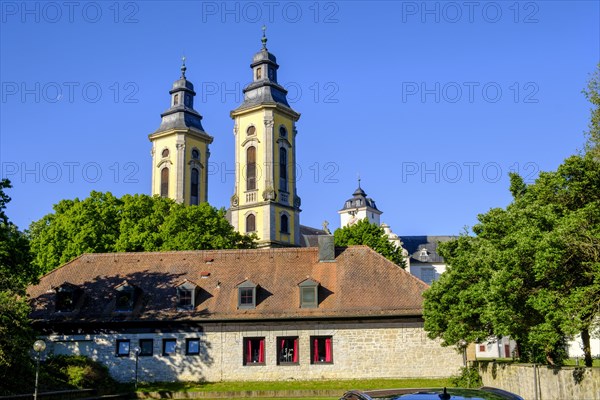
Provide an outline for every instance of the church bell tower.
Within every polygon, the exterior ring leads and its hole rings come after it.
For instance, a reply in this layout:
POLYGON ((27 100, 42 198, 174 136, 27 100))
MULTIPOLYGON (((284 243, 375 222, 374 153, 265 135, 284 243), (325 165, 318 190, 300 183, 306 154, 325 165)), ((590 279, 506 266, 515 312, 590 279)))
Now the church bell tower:
POLYGON ((169 109, 161 114, 162 121, 158 129, 148 136, 152 144, 152 194, 171 198, 178 202, 188 205, 197 205, 202 202, 206 202, 208 198, 208 185, 207 166, 209 155, 209 145, 214 139, 204 131, 201 123, 202 117, 193 107, 195 93, 193 84, 186 77, 185 57, 181 69, 181 78, 174 83, 172 88, 169 92, 171 96, 169 109))
POLYGON ((266 46, 267 40, 263 26, 262 49, 254 55, 251 67, 253 80, 244 90, 244 102, 230 114, 234 122, 235 150, 236 169, 234 194, 231 199, 230 215, 232 224, 236 230, 242 233, 257 233, 260 247, 300 246, 300 201, 296 189, 296 123, 301 115, 290 107, 286 98, 287 92, 278 82, 277 75, 279 66, 274 55, 268 51, 266 46))

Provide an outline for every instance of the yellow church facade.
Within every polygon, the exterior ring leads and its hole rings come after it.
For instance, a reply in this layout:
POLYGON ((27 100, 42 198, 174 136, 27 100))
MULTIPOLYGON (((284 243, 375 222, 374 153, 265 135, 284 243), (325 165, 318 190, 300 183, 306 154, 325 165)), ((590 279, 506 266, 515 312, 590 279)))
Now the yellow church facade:
MULTIPOLYGON (((301 245, 300 222, 300 200, 296 188, 296 123, 301 115, 291 108, 286 98, 287 92, 277 81, 278 64, 274 55, 268 51, 266 45, 267 40, 263 32, 262 49, 254 55, 251 67, 253 80, 244 90, 244 102, 229 114, 234 122, 236 172, 234 189, 228 214, 231 224, 240 234, 257 234, 259 247, 284 247, 301 245)), ((193 109, 194 90, 193 84, 185 78, 186 67, 184 62, 180 79, 175 82, 171 91, 171 107, 161 115, 162 121, 158 130, 148 136, 152 144, 152 194, 170 198, 187 205, 195 205, 208 200, 208 187, 207 164, 210 154, 209 145, 214 139, 204 131, 201 122, 202 116, 193 109)))
POLYGON ((197 205, 208 200, 208 184, 207 165, 210 154, 209 145, 214 140, 203 128, 201 123, 202 117, 193 107, 195 93, 193 84, 186 79, 185 72, 185 60, 181 70, 181 78, 174 83, 170 91, 171 97, 170 108, 161 115, 161 126, 149 136, 152 146, 152 183, 151 194, 171 198, 178 202, 188 205, 197 205))

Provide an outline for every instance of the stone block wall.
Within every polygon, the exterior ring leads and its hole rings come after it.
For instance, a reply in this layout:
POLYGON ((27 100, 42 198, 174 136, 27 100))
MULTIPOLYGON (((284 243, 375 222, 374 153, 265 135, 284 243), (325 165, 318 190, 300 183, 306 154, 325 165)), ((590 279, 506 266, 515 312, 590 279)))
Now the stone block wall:
POLYGON ((199 329, 175 332, 129 333, 62 336, 56 335, 48 337, 48 352, 56 354, 82 354, 105 364, 115 378, 121 381, 132 381, 135 373, 135 359, 132 348, 139 345, 139 339, 154 339, 153 356, 140 356, 138 362, 138 373, 140 381, 174 381, 178 380, 195 381, 290 380, 373 378, 447 377, 457 373, 462 364, 462 356, 453 349, 441 347, 439 342, 428 339, 420 321, 409 322, 399 321, 371 322, 320 323, 312 322, 250 324, 208 324, 199 329), (333 362, 329 364, 311 364, 311 336, 331 336, 333 362), (244 350, 243 345, 245 337, 264 337, 265 353, 264 365, 243 365, 244 350), (298 363, 293 365, 277 365, 277 337, 298 337, 298 363), (186 338, 200 338, 200 355, 185 355, 186 338), (129 356, 116 356, 116 343, 117 339, 129 339, 131 351, 129 356), (163 356, 162 339, 177 339, 177 349, 174 355, 163 356))
POLYGON ((520 395, 526 400, 542 399, 547 400, 581 399, 592 400, 600 400, 600 368, 583 368, 573 367, 553 368, 539 365, 535 369, 535 379, 533 365, 496 363, 492 362, 477 362, 484 385, 500 388, 520 395))

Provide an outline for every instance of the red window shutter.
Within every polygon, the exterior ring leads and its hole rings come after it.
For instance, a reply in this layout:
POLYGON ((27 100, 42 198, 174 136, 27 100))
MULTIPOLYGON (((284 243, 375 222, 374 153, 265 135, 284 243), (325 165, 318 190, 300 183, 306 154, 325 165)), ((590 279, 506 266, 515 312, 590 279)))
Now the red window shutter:
POLYGON ((332 350, 331 346, 332 342, 331 338, 326 338, 325 341, 325 361, 328 362, 332 362, 332 350))
POLYGON ((259 342, 259 358, 258 362, 261 363, 265 362, 264 361, 264 339, 261 339, 259 342))
POLYGON ((251 363, 252 361, 252 341, 250 340, 246 340, 247 346, 246 363, 251 363))
POLYGON ((298 338, 295 338, 294 341, 293 359, 293 362, 296 363, 298 362, 298 338))
POLYGON ((318 339, 314 339, 313 348, 313 362, 316 363, 319 361, 318 346, 318 339))

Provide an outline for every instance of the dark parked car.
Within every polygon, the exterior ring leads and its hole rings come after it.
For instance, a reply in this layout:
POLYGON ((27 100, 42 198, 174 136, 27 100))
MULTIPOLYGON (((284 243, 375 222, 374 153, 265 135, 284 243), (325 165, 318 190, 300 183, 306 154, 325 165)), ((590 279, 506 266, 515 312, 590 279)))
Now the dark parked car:
POLYGON ((499 389, 488 387, 482 387, 478 389, 451 388, 449 389, 393 389, 360 391, 349 391, 339 400, 370 400, 374 399, 403 400, 523 400, 523 398, 515 394, 499 389))

